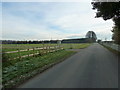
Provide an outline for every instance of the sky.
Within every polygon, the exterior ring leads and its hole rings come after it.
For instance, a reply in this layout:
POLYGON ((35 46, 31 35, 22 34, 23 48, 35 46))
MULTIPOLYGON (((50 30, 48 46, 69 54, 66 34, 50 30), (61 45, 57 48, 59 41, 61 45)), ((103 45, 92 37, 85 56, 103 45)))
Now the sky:
POLYGON ((5 40, 52 40, 56 40, 76 38, 85 38, 86 33, 89 31, 94 31, 96 34, 98 39, 106 40, 104 39, 111 40, 112 34, 111 30, 112 30, 113 25, 114 25, 112 20, 109 20, 105 21, 101 18, 95 18, 96 10, 92 10, 92 7, 91 2, 2 2, 2 5, 0 2, 2 9, 2 39, 5 40))

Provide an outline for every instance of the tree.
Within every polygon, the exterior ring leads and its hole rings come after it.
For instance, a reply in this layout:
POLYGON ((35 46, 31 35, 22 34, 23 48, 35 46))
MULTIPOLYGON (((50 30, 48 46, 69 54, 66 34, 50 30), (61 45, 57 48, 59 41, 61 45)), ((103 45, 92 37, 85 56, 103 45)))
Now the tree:
POLYGON ((113 34, 112 38, 115 42, 116 43, 120 44, 120 35, 119 37, 120 33, 120 2, 93 2, 91 3, 93 7, 93 10, 97 9, 97 12, 95 17, 97 18, 101 17, 105 20, 112 19, 114 23, 113 31, 112 29, 113 34))

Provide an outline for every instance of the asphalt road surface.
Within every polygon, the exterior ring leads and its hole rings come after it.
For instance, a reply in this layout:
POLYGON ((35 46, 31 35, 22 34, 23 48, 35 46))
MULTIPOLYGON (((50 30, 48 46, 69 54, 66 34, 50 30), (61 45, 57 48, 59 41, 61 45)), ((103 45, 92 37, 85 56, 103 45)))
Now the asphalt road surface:
POLYGON ((96 43, 85 49, 80 50, 79 52, 62 62, 49 69, 42 73, 29 80, 25 83, 19 86, 19 88, 118 88, 118 56, 114 54, 102 46, 96 43))

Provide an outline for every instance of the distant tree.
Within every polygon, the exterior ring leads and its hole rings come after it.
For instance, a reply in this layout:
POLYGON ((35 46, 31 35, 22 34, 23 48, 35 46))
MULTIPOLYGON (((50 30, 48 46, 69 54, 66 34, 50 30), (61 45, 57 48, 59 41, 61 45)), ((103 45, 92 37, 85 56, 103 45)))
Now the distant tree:
POLYGON ((97 12, 95 17, 97 18, 101 17, 105 20, 112 19, 114 23, 114 26, 112 31, 113 33, 112 39, 116 41, 114 42, 120 44, 120 35, 119 37, 120 33, 120 2, 93 2, 91 3, 93 7, 93 10, 97 9, 97 12))

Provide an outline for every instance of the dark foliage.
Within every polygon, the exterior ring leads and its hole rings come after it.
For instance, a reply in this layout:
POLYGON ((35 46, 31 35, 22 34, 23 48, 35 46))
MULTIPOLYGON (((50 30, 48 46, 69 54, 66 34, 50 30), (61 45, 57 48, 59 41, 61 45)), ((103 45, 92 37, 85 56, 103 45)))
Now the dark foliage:
POLYGON ((57 40, 50 40, 38 41, 21 41, 9 40, 2 40, 2 44, 40 44, 45 43, 45 44, 49 43, 47 44, 52 43, 57 43, 59 41, 57 40))
POLYGON ((115 42, 116 43, 120 44, 120 35, 119 37, 120 33, 120 2, 93 2, 91 3, 93 7, 93 11, 94 10, 96 9, 97 10, 95 18, 96 17, 97 18, 101 17, 105 20, 112 19, 114 23, 114 26, 112 31, 113 33, 113 37, 112 38, 115 42))

